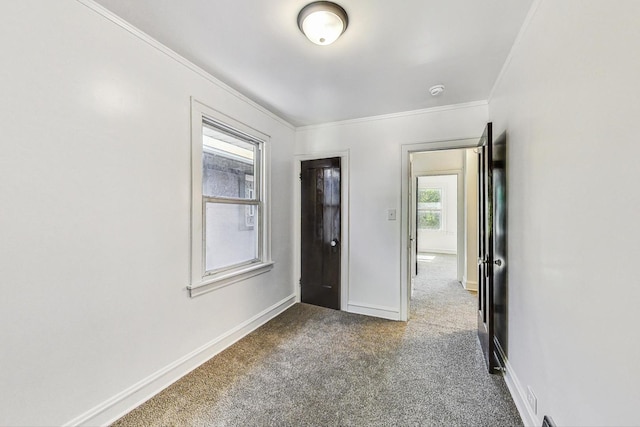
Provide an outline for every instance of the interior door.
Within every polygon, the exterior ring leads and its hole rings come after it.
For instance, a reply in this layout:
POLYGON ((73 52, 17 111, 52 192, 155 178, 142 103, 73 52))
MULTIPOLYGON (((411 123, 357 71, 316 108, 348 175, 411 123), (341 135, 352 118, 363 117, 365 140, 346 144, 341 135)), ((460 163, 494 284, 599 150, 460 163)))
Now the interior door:
POLYGON ((504 368, 506 364, 508 327, 508 297, 507 254, 507 208, 506 163, 506 133, 494 140, 492 152, 493 215, 493 302, 494 338, 495 356, 499 368, 504 368))
POLYGON ((341 244, 341 179, 340 158, 325 159, 305 161, 301 163, 301 275, 300 281, 302 302, 340 310, 341 244))
POLYGON ((479 285, 478 298, 478 335, 488 369, 490 373, 499 373, 503 371, 506 354, 507 320, 507 290, 506 257, 507 226, 506 219, 506 138, 502 137, 497 141, 493 140, 491 123, 488 123, 479 143, 478 170, 478 276, 479 285))

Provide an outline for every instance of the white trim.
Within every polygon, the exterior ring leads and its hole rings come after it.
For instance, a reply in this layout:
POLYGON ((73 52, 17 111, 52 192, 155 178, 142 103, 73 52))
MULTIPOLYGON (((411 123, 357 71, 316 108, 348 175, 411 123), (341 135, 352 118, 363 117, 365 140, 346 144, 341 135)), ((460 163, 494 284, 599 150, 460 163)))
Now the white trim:
POLYGON ((296 130, 296 127, 281 117, 280 117, 261 105, 224 83, 210 73, 185 58, 176 52, 161 43, 115 14, 97 3, 93 0, 76 0, 76 1, 102 16, 130 33, 141 40, 207 80, 215 85, 261 112, 267 116, 292 130, 296 130))
POLYGON ((138 382, 130 387, 84 413, 64 424, 64 426, 97 425, 108 425, 160 392, 219 353, 232 345, 270 320, 276 317, 295 304, 295 295, 292 294, 225 333, 138 382))
POLYGON ((478 290, 478 282, 476 281, 470 281, 465 279, 464 281, 463 279, 463 285, 466 290, 469 291, 477 292, 478 290))
POLYGON ((509 68, 515 53, 535 15, 542 0, 534 0, 517 35, 504 63, 494 83, 487 99, 487 103, 490 103, 498 86, 509 68))
POLYGON ((293 214, 295 223, 294 232, 294 288, 296 292, 298 303, 300 300, 300 287, 299 280, 301 276, 301 187, 300 179, 301 165, 302 161, 336 157, 340 157, 341 161, 341 285, 340 308, 343 312, 348 310, 350 269, 349 262, 350 257, 349 242, 349 190, 350 186, 349 182, 350 170, 349 160, 350 154, 349 150, 336 151, 318 152, 294 156, 295 161, 293 181, 294 179, 294 210, 293 214))
POLYGON ((440 141, 401 145, 401 223, 400 232, 401 236, 400 255, 401 264, 400 291, 400 320, 407 321, 409 317, 409 313, 411 289, 411 254, 412 248, 410 243, 411 221, 412 212, 410 204, 412 181, 410 162, 410 154, 416 152, 432 151, 449 149, 470 148, 477 146, 478 137, 464 138, 440 141))
POLYGON ((202 283, 196 286, 186 286, 189 291, 190 297, 195 297, 218 289, 249 278, 268 272, 273 268, 274 264, 273 262, 265 262, 246 267, 240 270, 233 270, 224 275, 215 276, 217 277, 210 281, 202 283))
POLYGON ((393 320, 397 321, 400 320, 400 314, 397 308, 391 307, 380 306, 362 303, 353 302, 349 302, 348 306, 346 311, 352 313, 393 320))
POLYGON ((542 421, 537 418, 533 411, 529 406, 526 397, 526 391, 522 386, 512 366, 507 359, 505 363, 506 372, 504 376, 505 382, 508 388, 520 415, 525 426, 536 427, 541 425, 542 421))
POLYGON ((248 125, 236 120, 229 116, 208 106, 192 97, 191 102, 191 248, 190 256, 191 262, 190 280, 187 288, 190 292, 190 296, 194 297, 232 284, 269 271, 273 265, 271 257, 271 235, 270 192, 271 178, 270 137, 248 125), (212 275, 206 275, 204 269, 203 228, 202 205, 202 125, 205 118, 217 121, 225 125, 250 136, 260 142, 261 154, 256 165, 259 189, 257 188, 262 207, 259 227, 260 255, 260 262, 212 275))
POLYGON ((295 131, 304 131, 320 129, 330 127, 341 126, 374 121, 406 117, 415 115, 435 113, 459 109, 469 108, 488 105, 487 101, 476 101, 465 103, 442 106, 394 113, 381 115, 371 116, 353 119, 310 125, 297 127, 295 131))

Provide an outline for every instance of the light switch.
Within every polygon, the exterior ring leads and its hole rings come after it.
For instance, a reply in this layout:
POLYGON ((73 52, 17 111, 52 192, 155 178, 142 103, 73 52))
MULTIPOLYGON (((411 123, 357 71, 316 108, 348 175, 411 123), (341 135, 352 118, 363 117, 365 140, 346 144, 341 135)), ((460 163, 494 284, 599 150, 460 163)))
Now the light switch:
POLYGON ((395 221, 396 219, 396 209, 389 209, 387 213, 387 217, 389 221, 395 221))

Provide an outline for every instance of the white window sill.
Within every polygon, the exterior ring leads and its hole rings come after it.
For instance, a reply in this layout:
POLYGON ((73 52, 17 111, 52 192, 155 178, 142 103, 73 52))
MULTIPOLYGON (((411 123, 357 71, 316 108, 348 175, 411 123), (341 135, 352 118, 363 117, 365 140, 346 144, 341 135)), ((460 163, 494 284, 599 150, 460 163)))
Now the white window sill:
POLYGON ((244 267, 244 268, 218 275, 204 278, 201 283, 189 285, 187 288, 192 298, 221 288, 232 284, 270 271, 274 267, 274 262, 270 261, 244 267))

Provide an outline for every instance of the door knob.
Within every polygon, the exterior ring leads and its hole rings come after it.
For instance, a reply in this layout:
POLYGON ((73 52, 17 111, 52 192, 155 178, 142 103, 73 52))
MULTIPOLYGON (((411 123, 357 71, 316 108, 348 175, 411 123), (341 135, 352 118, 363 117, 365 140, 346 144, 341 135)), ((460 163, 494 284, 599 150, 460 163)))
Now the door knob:
POLYGON ((498 266, 501 266, 502 264, 502 260, 498 259, 494 261, 494 264, 498 266))
POLYGON ((330 242, 331 247, 336 247, 338 242, 336 241, 338 240, 334 239, 330 242))

